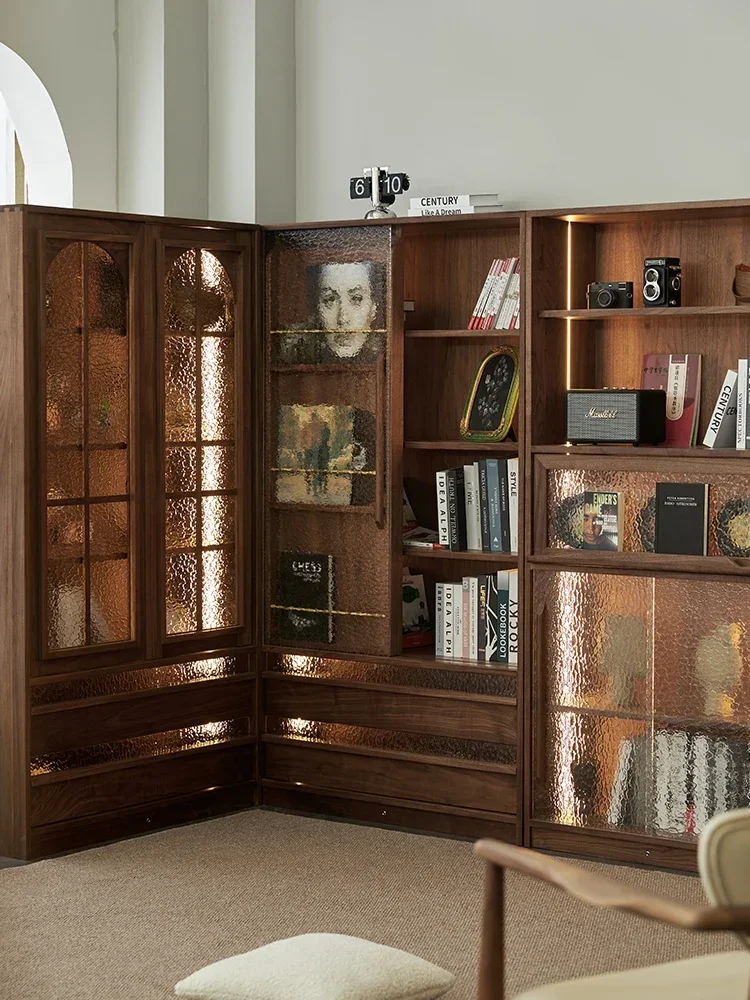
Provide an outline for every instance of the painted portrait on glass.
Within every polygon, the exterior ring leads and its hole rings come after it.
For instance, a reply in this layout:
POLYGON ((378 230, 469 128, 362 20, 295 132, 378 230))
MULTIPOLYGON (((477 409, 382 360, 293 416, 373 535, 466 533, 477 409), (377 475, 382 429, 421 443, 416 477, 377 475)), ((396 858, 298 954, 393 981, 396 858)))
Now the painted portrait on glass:
POLYGON ((383 264, 370 261, 314 264, 306 267, 306 320, 273 334, 273 361, 295 364, 371 364, 383 349, 385 329, 385 269, 383 264))

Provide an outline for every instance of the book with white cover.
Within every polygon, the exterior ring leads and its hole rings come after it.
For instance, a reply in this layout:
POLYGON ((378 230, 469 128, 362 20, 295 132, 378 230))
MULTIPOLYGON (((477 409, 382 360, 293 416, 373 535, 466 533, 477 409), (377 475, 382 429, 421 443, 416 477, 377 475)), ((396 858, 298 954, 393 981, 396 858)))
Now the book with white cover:
POLYGON ((453 596, 454 592, 452 583, 442 583, 443 591, 443 605, 444 611, 443 628, 442 632, 443 636, 443 656, 448 657, 453 657, 454 637, 454 611, 453 596))
POLYGON ((513 274, 518 263, 518 259, 514 257, 505 259, 502 263, 500 273, 495 286, 492 291, 484 323, 482 328, 487 329, 494 328, 499 314, 503 308, 513 274))
POLYGON ((737 449, 746 449, 747 403, 748 359, 739 359, 738 364, 737 387, 737 408, 735 445, 737 449))
POLYGON ((464 480, 465 502, 467 534, 467 550, 482 551, 481 532, 481 515, 479 503, 479 471, 478 462, 468 465, 464 465, 464 480))
POLYGON ((453 598, 453 647, 452 654, 454 658, 463 658, 463 588, 462 583, 454 583, 448 585, 452 588, 453 598))
POLYGON ((491 264, 484 282, 472 312, 467 328, 472 329, 478 328, 483 316, 484 309, 494 278, 496 267, 500 264, 500 259, 494 259, 491 264))
POLYGON ((408 217, 426 217, 467 215, 480 214, 500 211, 502 207, 500 204, 485 206, 453 207, 415 209, 409 208, 407 214, 408 217))
POLYGON ((445 656, 445 620, 444 597, 445 583, 437 583, 435 593, 435 655, 439 657, 445 656))
POLYGON ((737 389, 738 373, 730 369, 726 374, 703 440, 703 445, 710 448, 731 448, 735 446, 736 440, 737 408, 737 389))
POLYGON ((469 580, 469 658, 475 660, 478 658, 478 592, 478 577, 471 577, 469 580))
POLYGON ((507 462, 507 469, 509 497, 510 553, 518 553, 519 491, 519 460, 516 456, 515 458, 509 458, 507 462))
POLYGON ((508 666, 518 666, 519 630, 518 597, 518 570, 508 570, 509 594, 508 635, 508 666))
POLYGON ((516 264, 516 269, 510 277, 506 293, 500 313, 495 324, 495 329, 510 329, 520 295, 520 273, 516 264))
POLYGON ((480 206, 497 208, 501 207, 499 194, 460 194, 454 195, 411 196, 409 205, 410 209, 449 208, 464 208, 480 206))

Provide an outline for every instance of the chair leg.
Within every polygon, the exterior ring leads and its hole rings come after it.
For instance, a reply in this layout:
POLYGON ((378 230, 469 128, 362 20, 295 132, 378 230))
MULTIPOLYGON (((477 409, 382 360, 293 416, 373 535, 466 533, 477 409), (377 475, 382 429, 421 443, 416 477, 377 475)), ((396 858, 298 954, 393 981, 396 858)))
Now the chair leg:
POLYGON ((478 975, 478 1000, 504 1000, 504 869, 488 861, 485 876, 485 890, 481 945, 478 975))

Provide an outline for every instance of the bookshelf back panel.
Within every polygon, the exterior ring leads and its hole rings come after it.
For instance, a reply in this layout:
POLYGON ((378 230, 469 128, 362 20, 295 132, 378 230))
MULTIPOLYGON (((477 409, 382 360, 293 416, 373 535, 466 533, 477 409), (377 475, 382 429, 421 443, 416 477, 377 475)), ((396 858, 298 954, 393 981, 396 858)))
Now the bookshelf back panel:
MULTIPOLYGON (((488 335, 486 343, 472 341, 464 342, 449 339, 423 340, 406 340, 404 353, 405 371, 404 434, 406 440, 460 441, 460 422, 479 364, 491 349, 506 344, 517 347, 503 335, 503 331, 497 331, 495 335, 488 335)), ((516 412, 513 429, 517 432, 518 416, 516 412)))
POLYGON ((512 223, 495 228, 471 229, 461 227, 459 231, 448 232, 442 227, 440 233, 414 236, 404 227, 404 298, 415 302, 415 310, 405 314, 405 329, 466 329, 473 309, 493 260, 520 255, 519 221, 514 219, 512 223))
POLYGON ((750 732, 750 639, 750 587, 747 582, 717 582, 698 578, 644 577, 594 573, 536 572, 533 610, 536 618, 534 693, 540 712, 534 739, 534 818, 577 826, 629 829, 669 838, 692 838, 715 812, 740 806, 750 774, 747 743, 750 732), (672 804, 666 806, 667 788, 671 788, 672 804))

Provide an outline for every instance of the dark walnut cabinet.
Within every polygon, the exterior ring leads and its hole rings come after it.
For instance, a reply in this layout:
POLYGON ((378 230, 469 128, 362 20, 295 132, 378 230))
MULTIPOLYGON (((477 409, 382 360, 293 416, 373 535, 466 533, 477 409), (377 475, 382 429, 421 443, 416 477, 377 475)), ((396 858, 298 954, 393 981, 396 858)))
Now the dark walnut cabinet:
POLYGON ((562 419, 565 387, 637 384, 642 353, 683 351, 703 354, 702 433, 725 370, 746 352, 750 311, 733 307, 733 264, 750 258, 750 202, 261 227, 26 207, 0 211, 0 646, 0 855, 31 858, 257 804, 469 837, 488 835, 556 850, 694 868, 696 833, 711 813, 743 796, 750 727, 746 638, 750 612, 746 560, 721 556, 713 534, 707 557, 665 557, 646 551, 629 514, 623 553, 588 553, 567 546, 558 518, 586 488, 621 489, 630 513, 647 505, 657 479, 710 482, 713 507, 750 496, 748 461, 737 451, 569 447, 562 419), (404 566, 423 575, 432 617, 436 583, 510 567, 519 569, 519 668, 435 657, 433 648, 401 649, 401 583, 404 566), (435 472, 490 457, 520 459, 519 554, 402 549, 402 485, 422 526, 436 527, 435 472), (458 427, 473 374, 490 347, 506 344, 519 350, 522 380, 513 436, 498 444, 465 442, 458 427), (638 279, 643 256, 681 255, 686 286, 683 310, 586 313, 585 285, 593 279, 638 279), (520 257, 524 286, 520 332, 464 329, 493 258, 520 257), (621 676, 625 640, 638 647, 638 665, 621 676), (664 768, 686 787, 665 799, 664 768))

